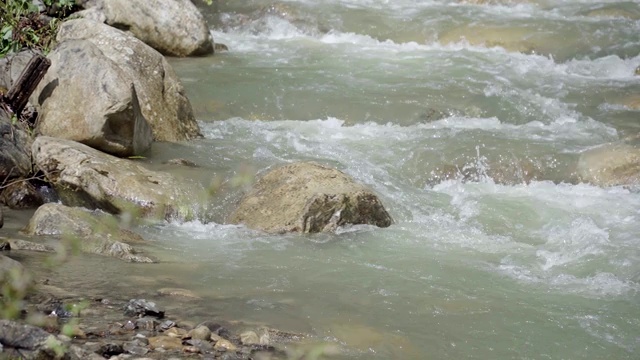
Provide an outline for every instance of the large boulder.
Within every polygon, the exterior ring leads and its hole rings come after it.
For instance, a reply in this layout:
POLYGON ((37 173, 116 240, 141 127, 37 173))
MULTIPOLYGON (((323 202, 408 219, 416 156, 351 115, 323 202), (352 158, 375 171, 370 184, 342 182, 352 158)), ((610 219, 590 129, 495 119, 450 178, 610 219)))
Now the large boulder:
POLYGON ((0 88, 10 89, 20 76, 27 64, 34 55, 34 50, 29 50, 27 51, 23 51, 16 53, 10 54, 0 59, 0 88))
POLYGON ((24 177, 28 176, 31 172, 31 149, 32 139, 27 133, 18 127, 13 125, 12 116, 0 106, 0 183, 6 182, 10 179, 24 177))
POLYGON ((48 55, 52 64, 35 93, 36 103, 39 113, 37 132, 43 135, 64 138, 80 142, 105 152, 119 156, 128 156, 141 154, 150 148, 152 140, 151 130, 140 109, 136 89, 130 74, 122 69, 122 65, 109 58, 92 42, 84 40, 72 40, 63 42, 48 55))
POLYGON ((100 13, 101 16, 92 15, 93 19, 103 17, 106 23, 114 27, 128 31, 138 38, 165 55, 179 56, 205 55, 214 53, 212 37, 206 22, 203 16, 194 4, 189 0, 148 0, 142 1, 120 0, 82 0, 79 2, 95 13, 100 13))
POLYGON ((8 320, 0 320, 0 341, 3 358, 8 359, 56 359, 64 357, 59 356, 59 352, 65 348, 64 344, 53 335, 38 327, 32 325, 22 324, 8 320))
POLYGON ((287 165, 271 171, 261 178, 241 201, 239 206, 231 215, 229 221, 235 224, 244 224, 248 227, 274 233, 289 232, 311 233, 333 231, 339 226, 349 224, 368 224, 384 227, 390 226, 393 221, 376 195, 364 186, 356 183, 352 178, 337 170, 314 163, 304 162, 287 165))
POLYGON ((144 239, 139 235, 129 230, 120 227, 118 219, 112 215, 99 210, 91 211, 87 209, 78 207, 68 207, 61 204, 49 203, 38 208, 25 229, 25 233, 32 235, 46 235, 59 236, 73 244, 78 244, 84 252, 113 257, 127 261, 149 263, 154 261, 149 258, 138 253, 129 243, 143 243, 144 239))
MULTIPOLYGON (((185 94, 185 90, 173 69, 162 55, 131 35, 106 25, 85 19, 78 19, 64 22, 60 27, 56 39, 61 43, 73 40, 83 40, 94 45, 104 58, 104 63, 108 58, 118 69, 108 72, 97 72, 113 80, 107 80, 93 75, 93 68, 88 69, 84 60, 76 61, 75 66, 69 64, 64 67, 65 73, 60 74, 51 68, 36 91, 38 101, 32 102, 58 108, 51 111, 49 122, 63 121, 64 117, 56 114, 62 112, 66 118, 71 114, 80 118, 83 113, 75 108, 83 109, 80 105, 89 94, 82 93, 84 87, 92 89, 97 87, 96 92, 88 106, 95 107, 96 97, 104 98, 103 102, 112 96, 108 94, 115 91, 109 84, 118 85, 118 93, 133 93, 131 89, 132 83, 140 106, 140 111, 152 129, 153 139, 157 141, 182 141, 201 136, 191 105, 185 94), (72 78, 79 83, 67 85, 71 88, 66 91, 61 91, 58 78, 72 78), (73 90, 74 98, 69 98, 69 90, 73 90)), ((112 107, 117 109, 117 103, 113 102, 112 107)))
POLYGON ((92 209, 98 208, 111 213, 129 213, 137 217, 186 220, 194 218, 199 209, 196 201, 199 197, 194 184, 182 182, 168 174, 151 171, 132 161, 114 157, 73 141, 42 136, 34 141, 32 150, 36 167, 42 171, 56 190, 62 202, 70 206, 81 206, 92 209))
POLYGON ((638 138, 614 143, 606 144, 583 152, 580 156, 576 170, 577 174, 581 181, 587 182, 599 186, 616 186, 621 185, 636 186, 640 186, 640 140, 638 138))

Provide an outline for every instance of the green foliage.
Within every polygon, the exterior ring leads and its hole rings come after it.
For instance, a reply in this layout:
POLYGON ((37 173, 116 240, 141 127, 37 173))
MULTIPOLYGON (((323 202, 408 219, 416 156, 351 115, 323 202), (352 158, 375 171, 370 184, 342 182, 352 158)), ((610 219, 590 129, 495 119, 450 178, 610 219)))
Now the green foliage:
MULTIPOLYGON (((58 18, 48 18, 41 15, 37 6, 30 0, 7 0, 0 2, 0 23, 2 24, 0 28, 0 57, 12 52, 17 52, 24 48, 31 48, 40 50, 46 53, 51 49, 55 36, 59 22, 58 18)), ((60 9, 63 13, 74 6, 74 0, 44 0, 44 4, 49 8, 55 8, 60 9)))

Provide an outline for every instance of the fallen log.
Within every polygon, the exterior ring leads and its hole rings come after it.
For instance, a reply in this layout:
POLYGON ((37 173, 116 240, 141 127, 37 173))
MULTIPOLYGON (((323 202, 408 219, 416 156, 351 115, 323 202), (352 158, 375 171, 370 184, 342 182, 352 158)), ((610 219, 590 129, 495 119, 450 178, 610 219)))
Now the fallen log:
POLYGON ((20 76, 5 96, 0 96, 0 100, 6 103, 15 116, 20 116, 20 114, 25 107, 29 98, 39 83, 46 73, 51 64, 50 60, 40 54, 35 54, 27 64, 23 70, 20 76))

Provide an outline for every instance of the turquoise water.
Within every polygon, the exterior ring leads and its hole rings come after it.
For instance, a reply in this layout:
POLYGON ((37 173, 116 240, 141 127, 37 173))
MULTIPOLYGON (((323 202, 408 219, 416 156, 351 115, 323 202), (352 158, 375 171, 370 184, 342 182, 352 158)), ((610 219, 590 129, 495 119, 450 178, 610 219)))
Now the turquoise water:
POLYGON ((225 180, 258 174, 270 167, 301 160, 312 160, 332 165, 374 189, 397 223, 385 229, 362 226, 342 228, 335 234, 297 235, 267 235, 224 222, 244 188, 225 183, 215 196, 211 217, 215 222, 164 223, 140 229, 164 264, 127 269, 156 280, 138 286, 152 289, 169 284, 193 290, 205 299, 190 307, 185 316, 212 316, 311 334, 314 341, 338 344, 343 359, 637 359, 640 353, 640 195, 622 187, 602 188, 576 182, 573 170, 582 151, 638 133, 640 77, 633 74, 640 62, 640 1, 487 1, 487 5, 461 1, 305 0, 274 3, 258 1, 219 1, 217 7, 204 7, 215 40, 231 48, 212 57, 170 60, 187 88, 205 138, 180 145, 156 144, 149 162, 158 169, 165 158, 184 157, 202 166, 182 172, 206 184, 215 178, 225 180))

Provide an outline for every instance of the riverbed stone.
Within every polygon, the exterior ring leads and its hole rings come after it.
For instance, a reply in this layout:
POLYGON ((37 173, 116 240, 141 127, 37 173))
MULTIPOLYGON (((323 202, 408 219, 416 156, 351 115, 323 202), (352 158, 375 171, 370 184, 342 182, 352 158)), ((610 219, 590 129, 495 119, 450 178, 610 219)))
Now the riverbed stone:
MULTIPOLYGON (((171 56, 194 56, 212 54, 214 51, 212 38, 206 21, 196 6, 189 0, 151 0, 141 1, 119 0, 98 0, 82 1, 87 7, 95 12, 103 14, 106 24, 125 30, 163 54, 171 56)), ((92 18, 100 19, 102 17, 91 14, 92 18)))
MULTIPOLYGON (((119 86, 126 86, 127 90, 133 84, 140 106, 140 111, 152 129, 153 139, 157 141, 183 141, 201 136, 199 127, 195 119, 190 101, 187 97, 183 86, 177 75, 165 58, 158 52, 131 35, 112 27, 85 19, 75 19, 63 23, 60 27, 56 38, 59 43, 71 40, 86 40, 95 45, 104 56, 120 67, 124 80, 119 86)), ((84 74, 86 70, 79 70, 79 74, 84 74)), ((46 84, 49 82, 44 80, 40 84, 46 84)), ((103 83, 99 80, 97 84, 103 83)))
POLYGON ((618 142, 606 144, 583 152, 580 156, 576 170, 577 174, 581 181, 604 187, 623 185, 636 187, 640 186, 640 141, 636 138, 618 142))
POLYGON ((192 339, 205 340, 207 341, 211 339, 211 334, 212 334, 211 330, 207 327, 203 325, 200 325, 194 329, 189 332, 188 334, 192 339))
POLYGON ((125 213, 132 214, 134 218, 141 217, 150 219, 185 220, 193 219, 200 208, 197 200, 200 196, 195 185, 185 180, 181 181, 167 173, 151 171, 133 161, 119 158, 106 154, 74 141, 42 136, 36 139, 33 145, 33 156, 37 168, 42 171, 58 193, 63 204, 70 206, 80 206, 92 209, 98 209, 117 214, 125 213))
POLYGON ((244 224, 248 227, 273 233, 294 232, 310 233, 334 231, 338 226, 349 224, 368 224, 386 228, 394 222, 377 196, 370 190, 338 170, 312 162, 301 162, 283 166, 270 171, 259 180, 241 201, 239 206, 232 214, 229 221, 235 224, 244 224))
POLYGON ((117 219, 112 215, 98 210, 94 211, 78 207, 70 207, 55 203, 50 203, 42 206, 38 209, 30 220, 24 232, 30 235, 48 235, 59 236, 73 243, 77 243, 84 252, 113 257, 127 261, 147 263, 154 262, 150 258, 139 254, 129 243, 144 243, 143 238, 129 230, 120 228, 117 219))
POLYGON ((148 339, 150 348, 154 350, 156 349, 173 350, 181 350, 183 345, 182 344, 182 339, 166 336, 158 336, 154 337, 151 337, 148 339))

